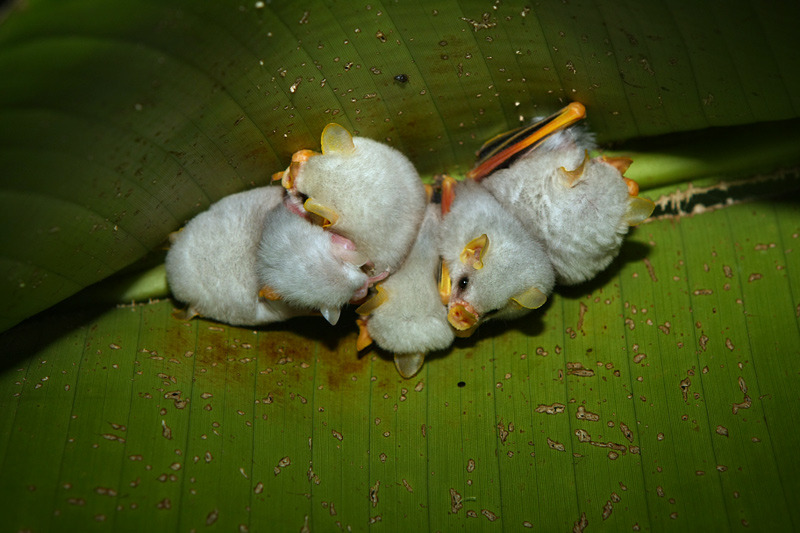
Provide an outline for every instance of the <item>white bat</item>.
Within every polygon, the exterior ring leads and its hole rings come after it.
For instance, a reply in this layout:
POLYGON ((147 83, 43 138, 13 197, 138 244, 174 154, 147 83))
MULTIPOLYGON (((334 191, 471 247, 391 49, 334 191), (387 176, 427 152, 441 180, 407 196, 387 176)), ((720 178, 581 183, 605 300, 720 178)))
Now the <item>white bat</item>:
POLYGON ((283 301, 270 301, 259 297, 260 284, 256 271, 256 252, 261 236, 264 221, 271 210, 279 206, 284 195, 283 188, 267 186, 227 196, 212 205, 209 209, 190 220, 183 229, 171 235, 172 243, 165 259, 168 284, 176 299, 188 304, 187 317, 197 315, 234 325, 257 325, 270 323, 309 313, 309 309, 296 308, 283 301))
POLYGON ((558 283, 570 285, 589 280, 606 268, 617 255, 629 227, 640 223, 650 216, 654 208, 654 202, 638 197, 638 184, 622 176, 632 161, 626 158, 589 157, 588 151, 594 147, 591 136, 580 126, 569 126, 586 115, 582 104, 572 103, 558 114, 527 127, 496 137, 483 147, 490 154, 468 175, 478 180, 518 152, 533 146, 507 168, 490 173, 482 182, 507 209, 521 220, 527 230, 542 243, 555 270, 558 283))
POLYGON ((521 223, 480 184, 471 180, 455 184, 453 178, 447 178, 443 186, 443 211, 446 211, 440 228, 439 249, 443 263, 440 289, 443 301, 447 301, 449 323, 463 335, 471 335, 480 323, 492 318, 515 318, 543 305, 554 286, 554 271, 541 244, 525 230, 521 223))
POLYGON ((268 213, 262 225, 263 229, 257 249, 257 270, 261 296, 268 299, 279 299, 294 307, 320 310, 323 316, 333 325, 338 321, 341 307, 352 299, 359 300, 366 296, 368 286, 374 281, 361 268, 367 261, 351 241, 337 234, 325 230, 309 221, 300 207, 295 205, 293 199, 288 196, 283 204, 277 206, 268 213))
POLYGON ((304 149, 294 154, 289 168, 278 176, 282 179, 282 183, 325 228, 350 240, 368 260, 375 273, 392 272, 402 263, 414 242, 425 211, 426 194, 417 172, 409 160, 398 151, 386 145, 370 139, 353 136, 339 124, 329 124, 323 131, 321 138, 321 154, 304 149))
POLYGON ((360 334, 357 344, 359 350, 363 349, 373 341, 382 348, 394 354, 394 361, 399 374, 408 379, 421 369, 427 353, 448 348, 455 338, 447 319, 447 310, 441 301, 438 289, 438 279, 440 264, 437 239, 440 221, 439 205, 429 204, 414 246, 400 269, 376 286, 376 294, 356 310, 363 317, 358 320, 360 334))

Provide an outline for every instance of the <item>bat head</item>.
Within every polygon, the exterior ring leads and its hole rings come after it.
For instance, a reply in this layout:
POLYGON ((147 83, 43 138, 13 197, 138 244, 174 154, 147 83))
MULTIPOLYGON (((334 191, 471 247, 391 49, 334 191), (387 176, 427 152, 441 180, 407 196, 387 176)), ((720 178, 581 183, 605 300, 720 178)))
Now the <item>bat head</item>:
POLYGON ((279 205, 267 215, 257 254, 257 268, 262 296, 271 299, 280 298, 292 306, 309 309, 319 309, 325 318, 333 324, 337 323, 341 307, 347 303, 369 283, 370 278, 361 268, 367 261, 350 240, 325 230, 293 212, 284 205, 279 205))
POLYGON ((423 217, 427 198, 424 188, 414 167, 404 155, 390 146, 362 137, 353 137, 343 126, 333 123, 324 128, 321 138, 321 154, 304 149, 294 154, 289 168, 280 175, 284 186, 308 214, 310 220, 353 241, 361 252, 373 262, 376 271, 393 270, 399 266, 412 246, 423 217))
POLYGON ((494 318, 513 318, 524 314, 544 304, 554 284, 553 269, 541 245, 523 229, 519 221, 510 214, 479 184, 467 181, 457 187, 452 207, 443 220, 440 236, 440 250, 442 257, 440 293, 448 309, 448 321, 461 335, 468 336, 484 321, 494 318))

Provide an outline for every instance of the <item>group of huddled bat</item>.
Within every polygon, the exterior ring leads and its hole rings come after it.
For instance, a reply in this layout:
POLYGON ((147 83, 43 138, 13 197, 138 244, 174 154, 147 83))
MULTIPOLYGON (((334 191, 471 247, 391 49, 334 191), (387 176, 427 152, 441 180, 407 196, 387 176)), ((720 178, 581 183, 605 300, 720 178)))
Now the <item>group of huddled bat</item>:
POLYGON ((407 378, 419 372, 427 353, 448 348, 457 336, 469 336, 486 320, 516 318, 542 306, 556 283, 570 285, 587 281, 606 268, 617 254, 628 228, 645 220, 655 208, 652 201, 638 197, 638 184, 622 176, 632 161, 626 158, 589 157, 593 137, 575 123, 585 116, 584 106, 573 102, 556 114, 490 140, 480 149, 478 163, 460 183, 447 176, 441 183, 441 203, 431 203, 431 188, 424 185, 411 162, 397 150, 368 138, 354 137, 339 124, 329 124, 321 134, 321 153, 304 149, 293 154, 289 168, 273 176, 283 187, 267 186, 224 197, 171 236, 171 246, 166 259, 168 281, 175 298, 188 304, 187 316, 200 316, 234 325, 260 325, 309 314, 321 314, 330 324, 337 324, 342 306, 358 303, 359 351, 373 343, 393 354, 398 373, 407 378))

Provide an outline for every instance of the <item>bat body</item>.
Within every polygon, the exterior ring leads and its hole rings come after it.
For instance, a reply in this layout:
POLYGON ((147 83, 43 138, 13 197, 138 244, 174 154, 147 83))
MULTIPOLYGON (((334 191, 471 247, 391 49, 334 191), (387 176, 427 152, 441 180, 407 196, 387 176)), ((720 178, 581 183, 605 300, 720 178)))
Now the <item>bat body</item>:
POLYGON ((397 369, 403 377, 411 377, 419 371, 427 353, 447 348, 454 341, 454 334, 448 322, 446 307, 442 304, 437 286, 440 263, 438 249, 438 232, 440 223, 439 206, 429 204, 414 246, 400 269, 377 286, 378 292, 356 311, 360 314, 370 314, 361 324, 366 327, 368 336, 380 347, 394 354, 397 369))
POLYGON ((442 297, 448 300, 448 320, 453 327, 464 334, 470 334, 481 322, 491 318, 514 318, 544 304, 554 285, 554 272, 542 246, 502 204, 482 185, 471 180, 455 184, 454 199, 443 219, 439 237, 439 249, 443 263, 442 297))
POLYGON ((292 206, 293 199, 287 196, 286 200, 270 211, 263 220, 263 228, 257 248, 257 274, 260 288, 268 287, 271 297, 279 296, 282 301, 294 307, 309 309, 319 309, 327 320, 334 325, 338 321, 341 307, 352 299, 364 298, 371 278, 360 268, 366 261, 351 241, 310 222, 301 210, 292 206))
POLYGON ((175 233, 165 261, 168 283, 175 298, 189 305, 188 314, 201 316, 234 325, 257 325, 280 321, 299 315, 308 314, 308 310, 298 309, 282 301, 269 301, 259 297, 260 285, 256 270, 256 250, 260 241, 263 223, 270 211, 280 205, 284 192, 281 188, 267 186, 225 197, 194 218, 179 232, 175 233))
POLYGON ((645 220, 655 208, 652 201, 638 197, 638 184, 622 176, 632 161, 626 158, 589 158, 588 151, 594 147, 592 136, 582 127, 572 125, 585 117, 585 107, 575 101, 556 114, 538 120, 533 124, 494 137, 481 148, 481 159, 468 176, 482 182, 506 208, 516 216, 533 236, 544 245, 560 284, 575 284, 591 279, 608 266, 618 253, 628 228, 645 220), (504 165, 509 168, 495 170, 504 165))
POLYGON ((628 183, 621 175, 619 160, 608 160, 601 157, 589 158, 587 150, 592 148, 590 138, 580 127, 574 126, 552 134, 506 169, 498 170, 483 180, 483 185, 512 213, 523 223, 525 227, 544 247, 556 273, 558 282, 564 284, 576 284, 590 279, 606 268, 617 255, 630 226, 640 223, 651 214, 654 206, 652 202, 631 194, 628 183))
POLYGON ((427 201, 425 190, 413 165, 402 153, 388 146, 370 139, 352 136, 341 125, 329 124, 322 133, 322 155, 307 150, 294 154, 292 166, 282 175, 283 184, 295 197, 301 199, 305 210, 319 219, 326 229, 349 239, 366 258, 376 273, 395 271, 404 260, 415 240, 424 214, 427 201))

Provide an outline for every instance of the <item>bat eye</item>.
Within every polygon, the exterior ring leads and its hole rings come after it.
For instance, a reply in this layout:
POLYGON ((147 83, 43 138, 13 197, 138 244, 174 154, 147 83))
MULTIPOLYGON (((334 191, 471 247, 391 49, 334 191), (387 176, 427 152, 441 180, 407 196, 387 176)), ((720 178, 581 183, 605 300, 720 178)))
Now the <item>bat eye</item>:
POLYGON ((464 277, 459 280, 458 285, 461 290, 462 290, 466 289, 469 283, 469 279, 468 277, 464 277))

